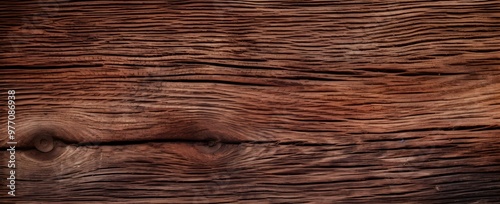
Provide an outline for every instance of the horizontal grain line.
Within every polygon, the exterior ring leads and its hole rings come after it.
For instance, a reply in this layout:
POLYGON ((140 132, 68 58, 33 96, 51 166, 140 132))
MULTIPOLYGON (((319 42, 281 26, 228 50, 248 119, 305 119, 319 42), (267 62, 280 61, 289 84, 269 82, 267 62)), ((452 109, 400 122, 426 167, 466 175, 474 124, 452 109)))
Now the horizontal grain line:
POLYGON ((70 65, 53 65, 49 66, 31 65, 18 65, 4 66, 0 66, 0 69, 5 71, 9 70, 18 69, 63 69, 82 68, 97 68, 105 66, 102 64, 72 64, 70 65))

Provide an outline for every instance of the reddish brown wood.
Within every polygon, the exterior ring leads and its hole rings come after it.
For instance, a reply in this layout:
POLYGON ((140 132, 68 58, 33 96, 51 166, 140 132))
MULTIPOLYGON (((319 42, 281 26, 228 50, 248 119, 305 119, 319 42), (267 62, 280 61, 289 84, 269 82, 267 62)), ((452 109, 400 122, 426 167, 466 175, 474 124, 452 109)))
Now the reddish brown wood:
MULTIPOLYGON (((16 134, 18 138, 18 196, 11 198, 4 186, 0 196, 0 202, 81 202, 154 203, 382 203, 500 203, 500 2, 492 1, 260 1, 212 2, 191 0, 187 1, 68 1, 0 3, 0 92, 4 97, 8 89, 16 89, 16 134), (41 143, 41 136, 54 144, 41 143)), ((0 178, 7 177, 6 156, 1 156, 0 178)), ((0 103, 0 124, 6 124, 6 107, 0 103)), ((1 136, 0 147, 6 148, 7 136, 1 136)), ((0 135, 4 135, 6 127, 1 125, 0 135)))

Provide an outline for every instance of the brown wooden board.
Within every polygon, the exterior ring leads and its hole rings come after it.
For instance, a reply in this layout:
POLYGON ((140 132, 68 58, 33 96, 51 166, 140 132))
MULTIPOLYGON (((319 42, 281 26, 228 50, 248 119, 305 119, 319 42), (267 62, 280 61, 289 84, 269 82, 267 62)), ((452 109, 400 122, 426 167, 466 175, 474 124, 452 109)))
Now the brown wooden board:
POLYGON ((16 90, 16 197, 8 196, 9 152, 3 150, 0 159, 0 203, 60 202, 173 203, 500 203, 500 1, 380 1, 376 0, 342 1, 280 1, 258 0, 234 1, 79 1, 54 0, 0 2, 0 148, 8 149, 7 90, 16 90))

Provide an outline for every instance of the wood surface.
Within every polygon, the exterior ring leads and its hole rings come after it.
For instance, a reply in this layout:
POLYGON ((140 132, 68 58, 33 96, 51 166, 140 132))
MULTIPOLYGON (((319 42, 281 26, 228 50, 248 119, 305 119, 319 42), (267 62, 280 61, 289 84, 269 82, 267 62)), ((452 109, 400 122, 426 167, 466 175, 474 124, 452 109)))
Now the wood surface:
MULTIPOLYGON (((0 171, 1 182, 0 203, 61 202, 174 203, 500 203, 500 1, 478 0, 432 1, 409 0, 285 1, 257 0, 235 1, 168 0, 158 1, 52 1, 0 2, 0 98, 6 98, 8 90, 16 89, 17 181, 15 198, 6 194, 7 152, 2 153, 0 171), (40 147, 40 138, 50 138, 54 143, 40 147)), ((6 99, 0 106, 0 136, 6 133, 6 99)), ((7 136, 1 136, 0 146, 6 150, 7 136)))

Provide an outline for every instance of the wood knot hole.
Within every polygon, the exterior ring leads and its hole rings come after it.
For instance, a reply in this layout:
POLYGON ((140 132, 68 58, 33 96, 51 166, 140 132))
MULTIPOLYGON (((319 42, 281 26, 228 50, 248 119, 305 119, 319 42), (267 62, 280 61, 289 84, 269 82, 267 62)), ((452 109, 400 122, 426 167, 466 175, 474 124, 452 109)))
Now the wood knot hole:
POLYGON ((199 151, 204 154, 213 154, 217 152, 221 149, 223 145, 220 141, 214 140, 208 140, 210 141, 205 141, 198 144, 197 147, 198 151, 199 151))
POLYGON ((53 137, 49 135, 43 134, 44 135, 40 135, 35 138, 34 143, 35 148, 41 152, 49 152, 53 150, 54 148, 54 141, 53 137))

